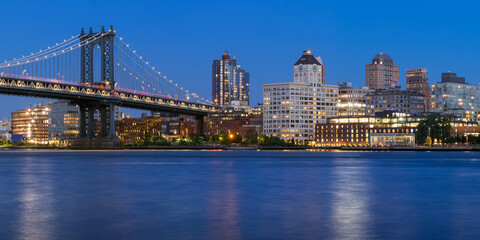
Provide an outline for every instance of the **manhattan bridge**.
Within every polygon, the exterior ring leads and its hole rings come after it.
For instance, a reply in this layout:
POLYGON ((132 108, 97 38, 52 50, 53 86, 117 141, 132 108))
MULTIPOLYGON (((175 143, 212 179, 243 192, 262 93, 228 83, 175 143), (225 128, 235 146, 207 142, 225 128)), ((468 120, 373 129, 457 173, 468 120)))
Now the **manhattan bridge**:
POLYGON ((168 79, 135 51, 122 38, 117 35, 112 26, 107 32, 103 26, 100 32, 93 32, 92 28, 86 33, 83 28, 80 34, 72 37, 45 49, 0 64, 0 94, 6 94, 68 100, 79 106, 79 137, 71 144, 81 147, 113 147, 120 144, 115 132, 114 110, 116 106, 155 111, 169 112, 194 116, 197 120, 197 131, 201 131, 204 116, 218 109, 210 102, 187 90, 168 79), (100 113, 100 133, 96 136, 94 126, 94 114, 97 109, 100 113))

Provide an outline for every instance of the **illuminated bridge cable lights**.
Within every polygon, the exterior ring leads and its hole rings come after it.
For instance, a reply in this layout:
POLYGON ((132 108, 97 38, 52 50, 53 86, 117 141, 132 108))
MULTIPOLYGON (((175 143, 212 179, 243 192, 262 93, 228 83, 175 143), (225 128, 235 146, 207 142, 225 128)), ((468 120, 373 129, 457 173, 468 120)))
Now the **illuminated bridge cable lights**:
MULTIPOLYGON (((178 88, 178 84, 172 84, 174 83, 170 80, 169 80, 163 75, 158 71, 155 70, 154 67, 150 66, 148 62, 144 60, 142 56, 139 56, 135 50, 131 49, 129 44, 127 44, 124 42, 122 37, 116 36, 119 41, 124 46, 134 55, 136 59, 138 59, 145 65, 147 69, 149 69, 156 75, 157 75, 168 82, 166 83, 172 83, 170 87, 176 88, 179 93, 186 98, 191 98, 190 95, 195 100, 202 103, 210 104, 212 103, 202 98, 197 97, 196 94, 192 94, 185 90, 179 87, 178 88)), ((119 45, 118 43, 117 46, 119 49, 123 49, 119 45)), ((147 72, 151 72, 149 70, 143 69, 147 72)), ((137 65, 141 65, 139 64, 135 61, 137 65)))
POLYGON ((29 87, 39 90, 64 91, 81 94, 96 95, 98 90, 102 96, 117 97, 124 96, 140 101, 182 107, 190 106, 197 109, 206 109, 204 104, 211 105, 208 101, 188 91, 162 74, 158 71, 134 51, 120 38, 112 36, 110 31, 103 32, 73 36, 45 49, 8 61, 0 62, 0 77, 12 80, 7 83, 13 87, 29 87), (110 63, 104 63, 110 70, 107 74, 111 74, 113 82, 109 82, 98 70, 98 61, 99 57, 112 59, 110 63), (93 73, 86 83, 81 83, 81 66, 87 67, 93 73), (83 49, 95 46, 95 51, 91 51, 88 56, 89 62, 83 62, 89 66, 82 65, 82 57, 83 49), (110 84, 115 84, 116 91, 111 92, 107 91, 110 84), (110 42, 103 42, 103 37, 111 37, 110 42), (108 52, 105 45, 114 50, 108 52), (99 43, 106 44, 100 47, 99 43))

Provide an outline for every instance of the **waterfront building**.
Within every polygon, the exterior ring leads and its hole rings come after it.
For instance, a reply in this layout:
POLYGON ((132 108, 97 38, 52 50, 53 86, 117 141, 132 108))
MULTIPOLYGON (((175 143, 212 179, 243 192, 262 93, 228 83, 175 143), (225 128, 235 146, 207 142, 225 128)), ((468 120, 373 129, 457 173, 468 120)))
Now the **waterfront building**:
POLYGON ((372 60, 372 64, 365 64, 365 86, 371 89, 386 89, 398 87, 400 86, 399 81, 399 66, 393 64, 393 59, 388 54, 382 53, 378 53, 372 60))
POLYGON ((379 145, 409 145, 413 144, 412 140, 418 124, 423 117, 410 116, 408 113, 388 111, 378 112, 373 116, 354 116, 356 117, 341 116, 327 119, 327 123, 316 124, 315 133, 315 144, 318 146, 356 146, 379 145), (397 141, 392 143, 395 139, 397 141))
POLYGON ((229 53, 225 51, 221 59, 213 60, 212 69, 212 100, 216 105, 223 106, 228 106, 232 104, 232 101, 238 101, 243 106, 248 106, 249 104, 250 85, 249 72, 247 72, 236 63, 236 59, 232 59, 229 53))
POLYGON ((62 100, 54 102, 48 103, 46 104, 50 110, 48 114, 49 122, 48 131, 49 141, 51 141, 62 144, 67 144, 73 140, 78 136, 79 132, 79 109, 77 105, 72 104, 66 100, 62 100))
POLYGON ((339 116, 364 116, 366 113, 366 95, 371 93, 374 91, 365 87, 357 88, 353 88, 351 82, 345 82, 343 83, 339 83, 339 89, 338 106, 339 116))
POLYGON ((412 69, 407 69, 406 75, 407 91, 409 91, 421 94, 424 96, 424 101, 425 111, 429 111, 431 108, 431 90, 428 77, 427 74, 428 73, 426 68, 416 68, 412 69))
POLYGON ((253 111, 249 111, 242 109, 226 108, 225 110, 218 112, 210 114, 206 117, 204 126, 205 134, 210 136, 222 134, 233 135, 239 135, 245 138, 249 134, 254 133, 258 135, 262 133, 263 119, 261 113, 258 112, 258 110, 253 111))
POLYGON ((480 85, 476 85, 465 83, 465 78, 461 77, 457 77, 455 73, 442 73, 442 81, 432 85, 432 111, 438 112, 449 115, 453 115, 465 121, 478 121, 479 110, 480 106, 480 85))
POLYGON ((0 122, 0 140, 7 141, 11 140, 11 123, 10 119, 5 119, 1 121, 0 122))
POLYGON ((48 116, 50 109, 43 103, 37 103, 34 107, 26 109, 15 111, 11 113, 11 119, 12 139, 14 135, 16 139, 22 139, 28 143, 39 144, 49 144, 49 137, 48 130, 49 120, 48 116))
POLYGON ((276 136, 288 141, 313 141, 315 124, 326 122, 327 117, 333 117, 338 115, 338 86, 324 85, 324 79, 325 69, 320 59, 313 57, 312 51, 304 51, 302 56, 294 65, 294 83, 281 83, 267 84, 263 85, 263 133, 269 136, 276 136))
POLYGON ((377 112, 388 111, 394 111, 396 112, 407 113, 411 115, 420 115, 425 112, 424 97, 422 94, 412 92, 403 90, 393 89, 388 90, 376 90, 376 91, 366 95, 367 101, 366 111, 367 115, 373 115, 377 112))
POLYGON ((127 143, 133 143, 140 140, 144 139, 147 132, 153 135, 151 137, 161 137, 162 131, 162 118, 147 117, 145 118, 125 118, 121 120, 115 122, 116 126, 116 132, 118 137, 123 141, 127 143))

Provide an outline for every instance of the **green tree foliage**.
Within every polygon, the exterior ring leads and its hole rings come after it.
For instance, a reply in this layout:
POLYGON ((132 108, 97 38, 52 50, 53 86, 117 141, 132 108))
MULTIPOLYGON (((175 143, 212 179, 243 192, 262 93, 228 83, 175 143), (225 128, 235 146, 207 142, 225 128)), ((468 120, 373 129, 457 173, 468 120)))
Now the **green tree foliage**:
POLYGON ((425 120, 420 121, 417 127, 415 134, 417 144, 423 145, 427 143, 427 139, 430 138, 430 143, 432 146, 436 139, 438 142, 445 143, 452 140, 448 137, 450 137, 450 131, 451 127, 449 118, 444 116, 432 115, 428 115, 425 120))

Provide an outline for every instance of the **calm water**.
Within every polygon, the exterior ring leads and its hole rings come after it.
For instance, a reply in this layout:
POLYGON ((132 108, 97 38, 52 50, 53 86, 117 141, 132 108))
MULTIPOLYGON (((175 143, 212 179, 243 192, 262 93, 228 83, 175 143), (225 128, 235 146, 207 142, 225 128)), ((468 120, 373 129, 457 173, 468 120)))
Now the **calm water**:
POLYGON ((297 152, 147 151, 82 152, 60 151, 56 152, 12 151, 0 151, 0 239, 480 239, 480 153, 410 152, 297 152))

